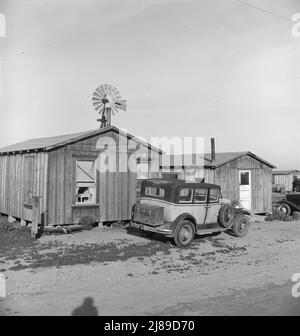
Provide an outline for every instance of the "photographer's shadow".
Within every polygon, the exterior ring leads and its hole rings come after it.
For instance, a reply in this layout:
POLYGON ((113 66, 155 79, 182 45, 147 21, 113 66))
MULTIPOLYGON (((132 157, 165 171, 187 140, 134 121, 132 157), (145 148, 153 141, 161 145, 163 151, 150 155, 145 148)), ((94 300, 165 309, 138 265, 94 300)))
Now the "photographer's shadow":
POLYGON ((86 297, 83 302, 82 305, 74 309, 72 313, 72 316, 98 316, 98 310, 96 306, 94 306, 94 302, 93 298, 89 297, 86 297))

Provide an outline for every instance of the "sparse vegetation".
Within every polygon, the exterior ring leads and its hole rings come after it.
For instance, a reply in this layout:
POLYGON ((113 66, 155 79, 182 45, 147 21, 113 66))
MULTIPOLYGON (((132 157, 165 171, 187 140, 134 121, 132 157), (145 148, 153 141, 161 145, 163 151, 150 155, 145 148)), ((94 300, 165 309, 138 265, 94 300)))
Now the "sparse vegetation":
POLYGON ((0 255, 4 248, 5 249, 12 247, 20 247, 29 246, 34 244, 34 242, 31 238, 31 233, 30 228, 25 226, 21 226, 18 222, 9 223, 6 217, 2 216, 0 218, 0 255))

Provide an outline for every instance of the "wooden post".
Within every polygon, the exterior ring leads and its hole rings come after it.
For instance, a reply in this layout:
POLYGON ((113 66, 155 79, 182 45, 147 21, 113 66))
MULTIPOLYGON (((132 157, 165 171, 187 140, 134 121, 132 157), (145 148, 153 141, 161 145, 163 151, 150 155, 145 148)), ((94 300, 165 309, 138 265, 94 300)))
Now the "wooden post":
POLYGON ((31 232, 31 236, 34 240, 35 239, 38 231, 38 226, 40 219, 40 213, 39 209, 40 205, 40 198, 42 197, 37 196, 33 196, 32 199, 32 219, 31 232))

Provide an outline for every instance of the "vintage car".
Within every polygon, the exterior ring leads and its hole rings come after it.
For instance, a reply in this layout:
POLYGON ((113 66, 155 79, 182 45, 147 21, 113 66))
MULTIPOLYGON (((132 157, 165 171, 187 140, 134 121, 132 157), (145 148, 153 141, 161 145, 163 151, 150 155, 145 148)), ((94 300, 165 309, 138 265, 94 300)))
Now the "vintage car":
POLYGON ((283 217, 288 217, 296 211, 300 211, 300 193, 288 193, 290 194, 286 194, 279 202, 278 209, 279 214, 283 217))
POLYGON ((144 180, 141 185, 141 194, 140 201, 133 206, 132 211, 132 219, 129 227, 137 228, 149 232, 162 234, 173 239, 176 245, 180 247, 185 247, 189 246, 193 239, 195 234, 202 235, 229 230, 230 228, 237 237, 241 237, 247 234, 250 224, 250 213, 246 210, 237 202, 234 204, 222 199, 220 186, 212 184, 187 182, 179 180, 173 181, 158 179, 151 179, 149 180, 144 180))

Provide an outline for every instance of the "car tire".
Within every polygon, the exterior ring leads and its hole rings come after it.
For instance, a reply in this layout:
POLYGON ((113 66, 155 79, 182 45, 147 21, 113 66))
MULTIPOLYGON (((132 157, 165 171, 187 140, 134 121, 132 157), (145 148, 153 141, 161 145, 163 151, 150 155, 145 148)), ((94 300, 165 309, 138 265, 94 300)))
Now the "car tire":
POLYGON ((174 240, 175 244, 179 247, 184 248, 188 247, 191 243, 194 237, 195 233, 195 228, 192 222, 188 220, 182 220, 177 226, 174 233, 174 240))
POLYGON ((288 218, 291 214, 291 207, 286 203, 281 203, 278 207, 278 213, 281 218, 288 218))
POLYGON ((244 214, 237 214, 232 227, 233 232, 236 237, 242 237, 246 235, 248 233, 250 225, 250 218, 248 215, 244 214))
POLYGON ((229 204, 225 204, 227 205, 222 206, 219 212, 219 214, 218 219, 221 226, 225 228, 229 228, 232 224, 234 220, 235 216, 235 210, 233 206, 229 204))

